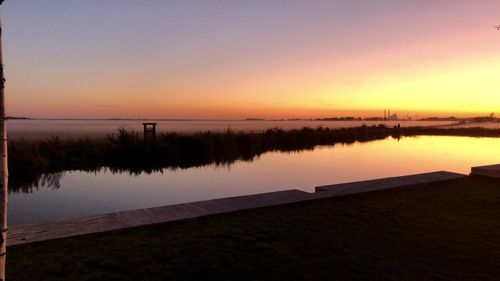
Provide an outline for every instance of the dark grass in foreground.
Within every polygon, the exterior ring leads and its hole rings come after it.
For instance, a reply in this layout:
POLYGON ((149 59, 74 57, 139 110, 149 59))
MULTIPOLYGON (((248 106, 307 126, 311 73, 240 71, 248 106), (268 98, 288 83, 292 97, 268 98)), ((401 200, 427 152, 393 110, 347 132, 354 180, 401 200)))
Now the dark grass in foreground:
POLYGON ((377 192, 273 207, 202 218, 195 220, 144 227, 125 231, 46 242, 8 248, 7 280, 482 280, 499 280, 500 273, 500 181, 484 178, 466 178, 439 183, 416 186, 412 188, 377 192))

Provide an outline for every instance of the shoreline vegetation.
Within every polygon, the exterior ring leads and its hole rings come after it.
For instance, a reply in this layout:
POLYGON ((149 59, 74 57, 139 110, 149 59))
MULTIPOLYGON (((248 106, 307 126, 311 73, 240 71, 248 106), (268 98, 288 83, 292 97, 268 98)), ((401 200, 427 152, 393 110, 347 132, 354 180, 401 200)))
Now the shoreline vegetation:
POLYGON ((317 146, 343 144, 351 144, 357 142, 366 142, 391 138, 426 136, 500 137, 500 129, 470 128, 406 127, 390 128, 384 125, 332 129, 323 127, 286 130, 275 128, 256 133, 227 131, 223 132, 177 133, 159 133, 154 140, 144 140, 142 133, 121 127, 118 132, 102 138, 65 139, 54 137, 43 140, 31 140, 17 139, 9 141, 9 160, 11 192, 29 192, 32 188, 49 183, 53 187, 58 187, 58 182, 63 172, 75 170, 93 172, 108 169, 112 172, 128 172, 132 174, 150 173, 167 169, 183 169, 208 165, 230 165, 236 161, 252 161, 267 152, 295 152, 313 149, 317 146))

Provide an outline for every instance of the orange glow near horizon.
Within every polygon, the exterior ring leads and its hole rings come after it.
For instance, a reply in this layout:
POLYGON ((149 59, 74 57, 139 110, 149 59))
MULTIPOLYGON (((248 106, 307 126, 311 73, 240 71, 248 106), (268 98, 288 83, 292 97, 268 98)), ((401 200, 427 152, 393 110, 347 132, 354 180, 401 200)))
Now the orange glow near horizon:
MULTIPOLYGON (((132 87, 126 85, 110 88, 106 86, 95 88, 81 86, 77 88, 72 84, 46 87, 52 89, 51 94, 55 97, 69 90, 79 97, 73 100, 55 100, 49 97, 47 102, 10 104, 20 112, 33 112, 35 105, 41 117, 63 116, 122 117, 142 117, 151 118, 176 117, 199 118, 244 118, 248 117, 271 118, 308 118, 342 116, 359 116, 364 117, 381 116, 384 109, 390 109, 402 116, 418 114, 424 116, 471 116, 484 115, 497 111, 500 104, 500 96, 498 92, 498 67, 500 60, 500 55, 471 61, 453 62, 444 64, 428 65, 421 69, 404 69, 397 72, 385 71, 378 73, 367 73, 364 79, 359 81, 351 80, 331 81, 320 78, 328 75, 324 73, 315 73, 314 78, 304 73, 289 81, 273 77, 268 80, 251 81, 248 86, 241 89, 232 85, 215 84, 210 88, 203 83, 199 87, 188 85, 179 85, 175 88, 161 84, 148 87, 132 87), (96 95, 86 95, 89 91, 96 95), (140 92, 145 95, 136 95, 140 92), (176 95, 167 94, 172 92, 176 95)), ((27 88, 26 92, 32 91, 35 96, 37 90, 27 88)), ((241 80, 235 85, 244 85, 241 80)))
MULTIPOLYGON (((190 22, 178 19, 184 29, 178 33, 165 27, 177 23, 164 20, 173 10, 165 3, 150 4, 137 7, 131 2, 123 5, 140 9, 133 16, 142 23, 134 26, 126 24, 131 12, 127 10, 116 11, 116 17, 94 15, 97 21, 93 27, 84 14, 74 19, 79 25, 64 28, 68 19, 54 17, 54 34, 38 35, 42 32, 50 33, 50 29, 36 30, 47 22, 42 21, 26 26, 7 16, 6 28, 11 31, 6 38, 8 113, 13 116, 69 118, 200 118, 221 119, 264 118, 315 118, 344 116, 381 117, 385 108, 402 117, 454 116, 465 117, 484 115, 500 111, 500 98, 498 82, 500 55, 500 33, 492 29, 500 10, 500 3, 457 1, 425 1, 415 4, 386 0, 378 4, 364 0, 364 5, 343 1, 333 1, 329 3, 291 3, 288 13, 278 13, 280 5, 257 3, 250 10, 240 3, 216 17, 205 11, 214 8, 209 4, 176 3, 178 10, 188 13, 195 10, 208 19, 190 22), (253 20, 257 14, 261 16, 262 23, 253 20), (357 20, 342 15, 350 12, 357 20), (239 17, 248 17, 246 22, 239 17)), ((6 5, 6 12, 25 9, 22 3, 6 5)))

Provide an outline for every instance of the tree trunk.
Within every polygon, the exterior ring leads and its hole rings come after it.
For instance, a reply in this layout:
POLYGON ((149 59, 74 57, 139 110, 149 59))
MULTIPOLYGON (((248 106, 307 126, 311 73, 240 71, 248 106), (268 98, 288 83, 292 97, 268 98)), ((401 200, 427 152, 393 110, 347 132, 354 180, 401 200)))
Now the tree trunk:
MULTIPOLYGON (((0 22, 0 120, 0 142, 0 153, 1 157, 0 161, 0 225, 1 235, 0 240, 1 244, 0 251, 0 281, 6 280, 5 279, 6 244, 7 234, 7 212, 8 190, 8 169, 7 146, 7 133, 6 124, 5 101, 4 90, 5 84, 2 49, 2 27, 0 22)), ((1 6, 4 0, 0 0, 0 4, 1 6)))

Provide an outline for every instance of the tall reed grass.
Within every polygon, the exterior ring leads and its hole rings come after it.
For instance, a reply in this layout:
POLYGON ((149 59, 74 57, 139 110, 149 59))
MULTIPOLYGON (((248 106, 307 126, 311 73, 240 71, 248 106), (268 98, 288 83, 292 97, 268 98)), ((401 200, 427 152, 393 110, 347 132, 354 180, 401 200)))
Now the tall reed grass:
POLYGON ((45 179, 44 174, 74 170, 95 171, 105 167, 113 171, 126 171, 132 173, 150 172, 166 169, 186 168, 211 164, 228 165, 238 160, 251 161, 260 155, 269 151, 291 152, 314 149, 318 145, 350 144, 356 142, 364 142, 384 139, 391 136, 395 138, 406 136, 431 135, 443 135, 485 137, 500 137, 500 130, 492 130, 480 128, 461 128, 451 129, 416 127, 410 128, 389 128, 383 125, 351 128, 330 129, 325 127, 296 129, 286 131, 279 128, 269 129, 263 132, 253 133, 234 132, 230 130, 223 132, 203 132, 190 134, 176 133, 161 133, 153 140, 146 142, 138 132, 122 128, 105 138, 96 139, 84 138, 75 140, 54 137, 43 140, 33 141, 18 139, 9 142, 9 158, 10 180, 13 189, 22 188, 45 179))

